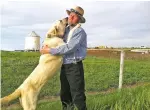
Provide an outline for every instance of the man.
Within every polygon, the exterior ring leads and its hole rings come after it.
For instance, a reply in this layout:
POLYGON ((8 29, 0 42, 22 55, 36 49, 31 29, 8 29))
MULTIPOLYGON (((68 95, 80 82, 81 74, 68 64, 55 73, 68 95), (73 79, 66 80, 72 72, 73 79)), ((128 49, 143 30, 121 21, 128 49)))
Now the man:
POLYGON ((67 36, 68 36, 69 31, 79 23, 85 23, 85 18, 83 17, 84 11, 81 7, 77 6, 69 10, 66 10, 69 16, 68 19, 68 25, 66 28, 65 33, 63 38, 66 43, 66 44, 57 48, 52 48, 50 49, 46 47, 44 47, 41 51, 42 54, 49 53, 53 54, 54 55, 64 55, 63 58, 63 64, 61 68, 60 80, 61 84, 61 88, 60 97, 62 102, 63 110, 67 110, 67 108, 73 108, 69 110, 73 110, 74 106, 72 105, 76 104, 75 105, 78 109, 79 110, 87 110, 86 105, 86 97, 84 92, 85 92, 84 72, 82 61, 85 57, 86 56, 87 42, 87 36, 83 28, 80 27, 76 29, 75 30, 72 35, 72 36, 68 42, 68 40, 67 36))

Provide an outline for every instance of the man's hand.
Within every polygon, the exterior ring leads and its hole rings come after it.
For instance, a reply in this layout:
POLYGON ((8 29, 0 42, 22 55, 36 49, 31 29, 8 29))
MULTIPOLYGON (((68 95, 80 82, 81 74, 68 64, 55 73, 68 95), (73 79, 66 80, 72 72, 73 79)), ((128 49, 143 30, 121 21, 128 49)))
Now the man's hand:
POLYGON ((46 45, 41 47, 43 48, 40 50, 41 55, 42 54, 48 54, 49 53, 50 55, 50 48, 46 45))

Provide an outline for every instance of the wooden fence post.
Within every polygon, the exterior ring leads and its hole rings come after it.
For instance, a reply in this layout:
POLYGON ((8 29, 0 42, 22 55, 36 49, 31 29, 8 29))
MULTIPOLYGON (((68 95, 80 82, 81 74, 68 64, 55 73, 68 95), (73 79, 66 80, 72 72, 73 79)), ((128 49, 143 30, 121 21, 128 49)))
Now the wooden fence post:
POLYGON ((123 80, 123 76, 124 62, 124 58, 125 54, 124 50, 121 51, 120 60, 120 68, 119 81, 119 89, 123 88, 122 87, 123 80))

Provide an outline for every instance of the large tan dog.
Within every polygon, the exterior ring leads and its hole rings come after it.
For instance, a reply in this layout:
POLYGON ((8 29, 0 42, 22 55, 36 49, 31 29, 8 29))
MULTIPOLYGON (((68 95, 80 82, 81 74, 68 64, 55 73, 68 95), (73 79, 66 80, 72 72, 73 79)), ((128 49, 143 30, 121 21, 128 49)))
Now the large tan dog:
MULTIPOLYGON (((41 89, 46 82, 55 75, 56 71, 59 70, 62 64, 62 56, 56 56, 49 54, 44 54, 40 56, 39 63, 37 66, 24 82, 11 94, 0 99, 2 105, 3 104, 7 103, 19 97, 20 101, 21 104, 24 110, 34 110, 36 109, 37 101, 37 97, 40 92, 41 89)), ((65 19, 57 21, 48 32, 46 36, 46 38, 43 43, 43 46, 46 46, 45 45, 51 48, 59 46, 64 45, 64 43, 62 39, 60 37, 63 36, 67 22, 67 18, 65 18, 65 19), (58 37, 54 37, 55 36, 60 36, 58 37)), ((69 35, 70 37, 74 30, 74 29, 79 27, 81 25, 77 25, 73 30, 71 30, 69 35)))

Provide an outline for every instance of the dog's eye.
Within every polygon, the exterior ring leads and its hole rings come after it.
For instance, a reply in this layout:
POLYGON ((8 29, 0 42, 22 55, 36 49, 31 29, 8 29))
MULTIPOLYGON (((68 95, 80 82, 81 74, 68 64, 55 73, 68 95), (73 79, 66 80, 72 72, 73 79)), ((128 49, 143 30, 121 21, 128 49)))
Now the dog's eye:
POLYGON ((62 22, 62 20, 58 20, 61 22, 62 22))

